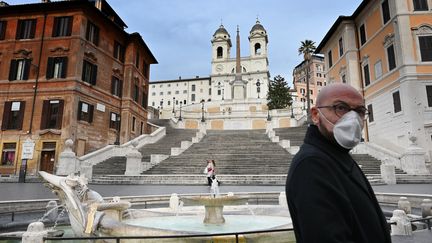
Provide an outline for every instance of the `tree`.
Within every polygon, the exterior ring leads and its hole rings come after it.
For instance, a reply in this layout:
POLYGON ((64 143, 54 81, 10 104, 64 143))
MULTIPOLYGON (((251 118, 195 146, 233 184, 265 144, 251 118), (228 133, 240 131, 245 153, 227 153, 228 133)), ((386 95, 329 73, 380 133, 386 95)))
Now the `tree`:
POLYGON ((307 109, 307 121, 309 122, 311 121, 310 114, 310 95, 309 74, 309 63, 312 56, 312 53, 316 50, 315 43, 314 41, 305 39, 305 41, 301 41, 301 45, 298 50, 299 55, 303 54, 305 63, 306 65, 306 89, 307 109))
POLYGON ((268 103, 267 104, 270 110, 271 109, 282 109, 287 107, 291 105, 292 103, 292 98, 290 93, 289 92, 289 88, 285 80, 282 76, 278 75, 273 79, 275 80, 270 80, 269 86, 269 90, 267 96, 268 103))

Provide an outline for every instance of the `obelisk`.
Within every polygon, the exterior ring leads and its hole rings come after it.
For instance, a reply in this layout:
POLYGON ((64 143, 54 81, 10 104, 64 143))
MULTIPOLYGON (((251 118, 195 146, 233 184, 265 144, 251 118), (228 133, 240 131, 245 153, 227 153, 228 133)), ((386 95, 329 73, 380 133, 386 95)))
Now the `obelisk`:
POLYGON ((239 27, 237 26, 236 47, 236 70, 235 79, 232 84, 233 92, 232 92, 234 101, 235 100, 244 100, 246 97, 246 92, 245 83, 242 79, 240 57, 240 42, 239 27))

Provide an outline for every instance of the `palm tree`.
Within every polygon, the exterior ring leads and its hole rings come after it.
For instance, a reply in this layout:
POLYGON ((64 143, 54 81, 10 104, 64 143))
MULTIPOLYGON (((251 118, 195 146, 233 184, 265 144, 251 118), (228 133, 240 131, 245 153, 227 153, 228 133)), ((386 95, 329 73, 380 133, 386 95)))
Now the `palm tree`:
POLYGON ((309 124, 311 120, 310 115, 310 97, 309 76, 309 62, 312 56, 312 54, 316 49, 315 42, 311 40, 307 40, 301 41, 301 45, 298 50, 299 55, 303 54, 305 63, 306 65, 306 88, 307 96, 306 94, 307 104, 307 120, 309 124))

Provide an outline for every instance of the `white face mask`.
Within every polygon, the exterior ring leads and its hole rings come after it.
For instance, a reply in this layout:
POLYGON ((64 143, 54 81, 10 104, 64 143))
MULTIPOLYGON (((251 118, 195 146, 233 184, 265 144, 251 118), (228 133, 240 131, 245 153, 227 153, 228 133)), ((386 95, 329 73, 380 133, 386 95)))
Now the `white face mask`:
POLYGON ((333 134, 336 141, 342 147, 347 149, 351 149, 355 147, 360 141, 362 136, 363 122, 361 118, 358 113, 352 110, 347 113, 343 116, 334 124, 332 123, 320 112, 322 114, 326 121, 333 125, 333 134))

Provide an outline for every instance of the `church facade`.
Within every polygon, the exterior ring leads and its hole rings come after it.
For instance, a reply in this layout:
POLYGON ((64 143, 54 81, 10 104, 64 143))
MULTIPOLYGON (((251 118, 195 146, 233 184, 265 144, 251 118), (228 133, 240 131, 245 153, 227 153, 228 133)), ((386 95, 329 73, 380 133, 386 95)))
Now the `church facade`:
POLYGON ((239 74, 236 69, 237 63, 236 59, 240 59, 240 73, 242 84, 242 93, 241 98, 244 100, 261 100, 264 104, 267 96, 270 75, 268 65, 268 37, 265 29, 257 19, 255 24, 251 29, 248 35, 250 55, 246 56, 240 57, 240 43, 239 30, 237 29, 237 54, 240 58, 231 57, 231 52, 232 44, 230 35, 223 25, 218 28, 213 35, 211 42, 212 59, 211 64, 211 73, 209 77, 199 77, 188 79, 176 79, 170 80, 152 81, 150 87, 149 105, 162 111, 163 117, 167 118, 176 113, 168 110, 178 110, 181 106, 185 106, 197 104, 203 101, 207 102, 212 101, 228 101, 234 99, 234 82, 239 74), (185 87, 180 90, 167 90, 171 87, 178 87, 176 86, 185 87))

